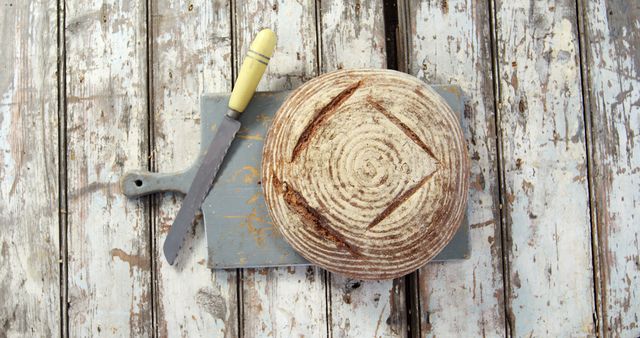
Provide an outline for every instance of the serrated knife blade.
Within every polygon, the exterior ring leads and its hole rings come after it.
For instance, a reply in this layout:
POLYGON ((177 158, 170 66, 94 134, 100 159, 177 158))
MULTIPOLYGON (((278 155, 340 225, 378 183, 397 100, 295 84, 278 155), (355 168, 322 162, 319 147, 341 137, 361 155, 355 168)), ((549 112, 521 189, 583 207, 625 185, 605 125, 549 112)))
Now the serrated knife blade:
POLYGON ((214 181, 218 171, 231 144, 241 126, 240 122, 226 115, 221 123, 193 180, 181 207, 166 238, 163 248, 164 254, 169 264, 173 265, 186 234, 193 223, 195 216, 209 192, 214 181))

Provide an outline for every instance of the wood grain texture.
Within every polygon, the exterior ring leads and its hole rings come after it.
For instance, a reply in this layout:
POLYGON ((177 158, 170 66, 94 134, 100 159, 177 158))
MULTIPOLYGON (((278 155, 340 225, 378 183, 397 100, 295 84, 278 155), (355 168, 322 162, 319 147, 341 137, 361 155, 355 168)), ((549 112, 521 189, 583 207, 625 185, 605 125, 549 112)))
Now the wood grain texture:
MULTIPOLYGON (((227 92, 231 89, 232 60, 230 16, 231 9, 227 1, 171 1, 154 1, 151 6, 152 44, 153 64, 152 68, 153 136, 155 169, 160 172, 173 172, 187 168, 195 160, 199 147, 200 114, 221 114, 225 112, 200 112, 200 96, 204 93, 227 92)), ((155 267, 157 284, 156 301, 158 336, 171 336, 194 337, 199 336, 236 337, 238 333, 237 308, 237 276, 235 271, 210 270, 206 267, 207 251, 203 223, 199 220, 186 237, 175 264, 171 266, 167 263, 162 251, 162 244, 184 199, 174 194, 164 194, 161 198, 155 225, 155 267)))
POLYGON ((0 183, 0 278, 0 336, 54 336, 60 334, 60 281, 58 205, 59 201, 58 158, 58 110, 56 62, 57 56, 55 41, 57 37, 56 1, 0 1, 0 40, 2 44, 0 51, 0 183))
MULTIPOLYGON (((404 336, 407 331, 404 279, 390 281, 371 281, 355 280, 344 276, 328 273, 329 335, 333 337, 352 336, 368 337, 391 336, 404 336)), ((345 68, 386 68, 384 21, 382 1, 358 1, 350 3, 329 0, 320 2, 319 6, 320 68, 323 73, 345 68)))
MULTIPOLYGON (((306 336, 321 336, 326 330, 325 273, 317 267, 289 267, 291 268, 249 269, 243 271, 242 300, 242 334, 247 337, 264 336, 283 337, 306 336)), ((271 28, 279 37, 274 55, 257 90, 284 90, 294 88, 317 75, 317 50, 315 4, 312 0, 304 0, 299 2, 279 0, 277 1, 234 1, 234 28, 236 64, 234 66, 238 69, 250 43, 260 29, 271 28)))
POLYGON ((581 336, 595 335, 590 223, 588 203, 587 170, 584 121, 582 110, 578 38, 575 1, 541 1, 528 3, 499 0, 496 6, 497 65, 499 73, 499 116, 502 144, 503 190, 506 233, 508 315, 509 327, 513 336, 581 336))
POLYGON ((381 0, 363 1, 357 1, 346 3, 342 1, 329 0, 320 2, 319 8, 320 20, 320 42, 321 46, 320 65, 323 73, 345 68, 386 68, 385 36, 383 10, 383 4, 381 0))
MULTIPOLYGON (((195 157, 198 146, 200 93, 230 91, 233 67, 237 69, 246 42, 263 26, 278 26, 286 56, 273 64, 261 90, 293 88, 323 72, 351 67, 385 67, 382 1, 265 1, 260 3, 215 1, 148 1, 150 22, 147 26, 144 1, 0 1, 0 174, 0 300, 0 336, 55 336, 65 331, 59 308, 69 307, 69 335, 152 336, 293 336, 297 334, 343 336, 402 336, 407 331, 403 282, 366 282, 328 274, 317 268, 246 270, 241 296, 236 294, 237 273, 206 270, 206 247, 201 224, 196 225, 177 268, 167 266, 159 247, 183 199, 172 194, 161 195, 159 209, 149 209, 145 200, 128 200, 120 194, 117 179, 125 170, 146 168, 149 154, 156 171, 183 170, 195 157), (67 129, 56 111, 56 6, 68 9, 58 15, 67 40, 66 77, 67 129), (60 266, 59 220, 69 213, 69 279, 61 275, 60 266), (60 196, 59 165, 67 160, 69 209, 56 211, 60 196), (58 157, 58 128, 69 134, 67 158, 58 157), (239 331, 237 296, 244 297, 243 328, 239 331), (66 282, 69 286, 69 304, 59 304, 66 282), (157 313, 157 329, 152 327, 151 301, 157 313), (151 60, 147 60, 146 36, 151 36, 151 60), (147 93, 152 98, 151 118, 148 122, 147 93), (237 44, 231 46, 232 21, 237 44), (149 137, 154 151, 147 155, 149 137), (147 77, 147 61, 154 72, 147 77), (152 266, 157 279, 151 282, 152 266)), ((638 193, 639 189, 638 54, 639 10, 634 1, 610 0, 577 1, 583 19, 585 104, 581 100, 574 1, 506 2, 459 0, 406 0, 410 61, 410 73, 432 83, 460 84, 467 96, 463 126, 472 160, 468 218, 471 225, 472 256, 466 261, 430 264, 419 271, 422 336, 594 336, 590 251, 582 105, 587 107, 590 144, 593 219, 596 243, 600 331, 611 337, 637 337, 639 332, 638 193), (498 107, 502 146, 508 295, 509 333, 504 328, 495 141, 489 45, 490 6, 495 9, 499 84, 498 107)))
POLYGON ((424 265, 445 247, 458 229, 465 210, 468 185, 468 160, 465 143, 457 117, 442 98, 420 80, 397 71, 364 69, 360 70, 341 70, 322 75, 304 84, 291 94, 275 115, 264 148, 262 164, 262 184, 270 214, 279 231, 300 255, 331 272, 365 280, 381 280, 401 277, 424 265))
POLYGON ((431 1, 413 0, 407 2, 409 72, 429 83, 451 83, 461 86, 466 100, 463 115, 462 124, 471 160, 471 182, 467 214, 470 230, 471 258, 464 260, 429 264, 419 271, 420 317, 421 336, 425 337, 472 336, 494 337, 505 335, 505 327, 501 249, 501 234, 498 197, 497 154, 495 135, 494 95, 491 70, 489 8, 487 3, 467 0, 435 2, 431 1))
POLYGON ((147 166, 146 40, 145 7, 142 2, 85 0, 68 3, 66 9, 66 62, 68 165, 68 285, 69 336, 114 335, 150 335, 152 331, 149 223, 145 213, 143 200, 128 200, 120 191, 118 180, 124 171, 147 166))
POLYGON ((587 84, 589 100, 588 104, 591 120, 592 153, 594 194, 601 288, 602 318, 604 335, 614 337, 635 337, 640 335, 640 228, 640 144, 640 47, 640 6, 639 2, 617 1, 584 1, 586 48, 582 48, 586 56, 587 84))

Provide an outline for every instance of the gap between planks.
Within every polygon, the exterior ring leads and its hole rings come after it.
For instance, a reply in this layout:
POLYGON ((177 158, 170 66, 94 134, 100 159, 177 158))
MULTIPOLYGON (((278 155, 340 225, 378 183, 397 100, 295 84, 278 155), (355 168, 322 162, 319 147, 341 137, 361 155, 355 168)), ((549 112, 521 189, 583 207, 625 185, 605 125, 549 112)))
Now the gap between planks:
POLYGON ((58 126, 58 172, 59 188, 58 196, 59 244, 59 257, 60 279, 59 283, 60 291, 60 337, 68 337, 69 328, 68 313, 68 265, 67 232, 68 218, 67 214, 68 204, 67 169, 67 156, 68 151, 66 129, 67 131, 66 108, 66 46, 65 23, 65 0, 57 0, 56 20, 57 24, 57 74, 58 126))
MULTIPOLYGON (((147 170, 150 172, 157 172, 157 166, 154 154, 155 146, 155 129, 154 110, 155 106, 153 92, 153 64, 154 60, 153 55, 153 0, 147 0, 145 3, 146 39, 146 54, 147 58, 146 62, 147 84, 146 92, 147 120, 147 170)), ((151 317, 151 332, 153 337, 159 337, 157 313, 158 303, 157 295, 158 285, 156 276, 157 274, 157 258, 155 254, 157 249, 156 230, 157 220, 159 213, 159 201, 156 194, 151 194, 145 197, 146 215, 148 219, 149 237, 150 277, 151 317)))
MULTIPOLYGON (((230 0, 229 13, 230 13, 229 20, 230 45, 231 49, 230 57, 231 67, 231 88, 233 89, 237 78, 238 70, 237 68, 238 50, 237 38, 235 32, 237 26, 236 15, 237 0, 230 0)), ((244 295, 243 291, 244 279, 244 269, 240 268, 236 268, 236 316, 237 334, 239 338, 244 337, 244 295)))
MULTIPOLYGON (((408 72, 409 66, 409 58, 407 54, 408 34, 407 25, 409 5, 402 0, 383 0, 383 9, 386 56, 387 69, 408 72)), ((418 283, 419 269, 409 274, 393 281, 393 289, 399 288, 404 289, 404 307, 406 326, 407 332, 404 333, 410 337, 421 337, 420 316, 420 299, 418 283)))
POLYGON ((496 130, 496 171, 498 182, 497 186, 499 207, 499 225, 501 236, 501 248, 503 280, 503 304, 505 323, 505 333, 506 337, 510 337, 514 319, 511 310, 510 312, 509 289, 510 285, 509 280, 510 272, 508 255, 506 250, 508 244, 509 234, 509 230, 506 224, 506 215, 504 210, 505 202, 504 193, 506 185, 504 175, 503 138, 501 124, 501 111, 502 103, 500 99, 501 95, 501 88, 499 79, 500 69, 498 59, 497 34, 496 25, 496 7, 495 0, 489 0, 488 3, 490 39, 490 51, 493 88, 494 97, 493 98, 494 116, 495 118, 494 123, 496 130))
POLYGON ((589 81, 588 73, 587 36, 587 32, 585 23, 586 15, 585 5, 583 0, 575 0, 576 10, 578 41, 578 47, 582 100, 583 116, 585 127, 585 145, 586 149, 588 196, 589 196, 588 206, 589 210, 591 231, 591 248, 593 275, 593 294, 595 307, 593 310, 593 323, 595 328, 595 332, 598 337, 604 337, 604 310, 602 304, 602 290, 603 286, 600 275, 599 244, 599 235, 597 229, 597 211, 595 197, 595 188, 593 179, 594 167, 592 123, 592 116, 590 106, 590 97, 591 87, 589 81))

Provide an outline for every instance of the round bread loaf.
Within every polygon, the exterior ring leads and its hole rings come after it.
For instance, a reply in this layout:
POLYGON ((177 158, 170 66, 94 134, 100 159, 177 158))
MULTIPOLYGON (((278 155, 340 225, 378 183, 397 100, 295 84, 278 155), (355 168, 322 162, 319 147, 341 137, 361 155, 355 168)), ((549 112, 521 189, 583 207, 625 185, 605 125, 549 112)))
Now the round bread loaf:
POLYGON ((274 117, 263 151, 262 178, 265 200, 276 227, 296 251, 311 262, 330 271, 361 279, 390 279, 404 275, 424 265, 445 247, 459 227, 465 211, 469 181, 469 164, 465 141, 458 119, 444 100, 429 87, 414 77, 392 70, 342 70, 320 76, 306 83, 291 94, 274 117))

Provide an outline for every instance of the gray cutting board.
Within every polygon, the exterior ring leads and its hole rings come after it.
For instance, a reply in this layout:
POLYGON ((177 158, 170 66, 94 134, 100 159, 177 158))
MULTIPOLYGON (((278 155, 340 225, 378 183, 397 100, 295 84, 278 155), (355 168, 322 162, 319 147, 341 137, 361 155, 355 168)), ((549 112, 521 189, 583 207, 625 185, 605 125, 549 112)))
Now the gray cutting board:
MULTIPOLYGON (((260 184, 260 166, 263 143, 273 116, 291 91, 256 93, 246 111, 241 116, 242 127, 228 152, 211 191, 203 204, 202 209, 208 248, 208 267, 216 269, 305 265, 310 264, 290 247, 275 228, 269 215, 264 201, 260 184)), ((138 171, 127 173, 122 180, 122 185, 125 196, 134 197, 164 191, 173 191, 185 194, 217 127, 226 111, 229 93, 222 94, 207 94, 201 97, 201 139, 199 156, 189 169, 179 172, 166 174, 138 171)), ((465 259, 469 257, 469 228, 466 219, 451 241, 433 261, 465 259)), ((447 102, 455 113, 462 117, 463 99, 461 90, 456 86, 432 86, 447 102)))

